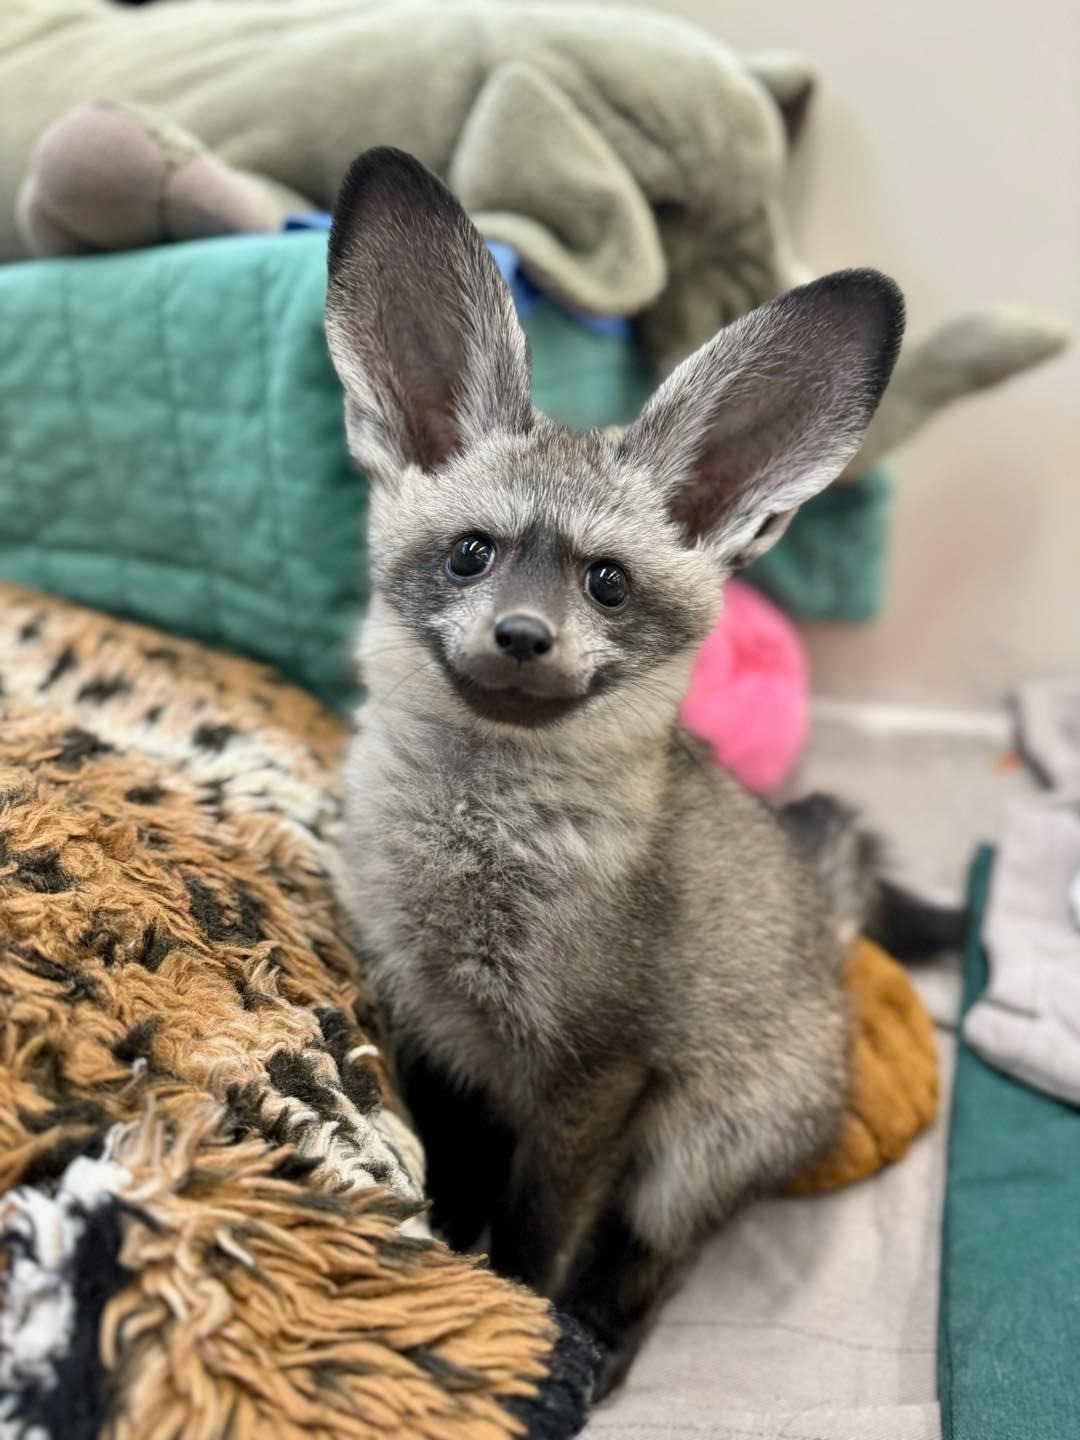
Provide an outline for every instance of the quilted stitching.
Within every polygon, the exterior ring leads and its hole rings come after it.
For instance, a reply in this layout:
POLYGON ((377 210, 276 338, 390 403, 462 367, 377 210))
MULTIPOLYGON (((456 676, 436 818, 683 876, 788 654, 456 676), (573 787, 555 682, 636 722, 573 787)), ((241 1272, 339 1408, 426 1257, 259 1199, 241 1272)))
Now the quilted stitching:
MULTIPOLYGON (((171 443, 174 473, 186 520, 185 533, 196 538, 200 548, 205 534, 200 503, 191 467, 187 458, 187 441, 183 431, 183 413, 179 398, 167 309, 166 272, 162 267, 152 277, 152 302, 147 310, 155 317, 165 415, 163 443, 171 443)), ((199 606, 191 622, 197 633, 208 634, 212 631, 214 614, 217 610, 214 568, 206 568, 198 571, 201 582, 198 587, 199 606)), ((130 601, 124 608, 127 613, 137 614, 130 601)))
POLYGON ((366 493, 345 452, 339 388, 321 334, 325 237, 245 237, 115 256, 25 264, 0 270, 0 318, 21 341, 0 360, 0 417, 5 431, 0 473, 0 575, 279 663, 290 676, 337 703, 347 694, 345 656, 356 612, 367 595, 361 552, 366 493))

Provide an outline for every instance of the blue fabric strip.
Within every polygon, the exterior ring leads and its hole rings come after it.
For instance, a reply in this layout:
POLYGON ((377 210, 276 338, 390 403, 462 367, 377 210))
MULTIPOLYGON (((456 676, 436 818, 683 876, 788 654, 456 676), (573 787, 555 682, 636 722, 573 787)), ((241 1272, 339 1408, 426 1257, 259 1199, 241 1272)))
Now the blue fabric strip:
MULTIPOLYGON (((548 297, 521 271, 520 258, 513 246, 497 241, 488 241, 488 246, 511 293, 519 316, 525 318, 541 301, 553 304, 585 329, 593 333, 618 339, 629 339, 631 332, 630 322, 626 317, 597 316, 566 306, 548 297)), ((286 216, 283 228, 287 231, 304 230, 329 230, 331 215, 323 210, 286 216)))

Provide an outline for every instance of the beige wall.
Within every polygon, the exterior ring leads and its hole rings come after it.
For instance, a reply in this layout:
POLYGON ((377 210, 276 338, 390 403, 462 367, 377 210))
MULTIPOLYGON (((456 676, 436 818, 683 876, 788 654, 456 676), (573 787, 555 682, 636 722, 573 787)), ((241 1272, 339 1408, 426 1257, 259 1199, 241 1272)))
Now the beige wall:
MULTIPOLYGON (((804 258, 820 270, 854 262, 875 264, 895 275, 909 296, 909 333, 918 333, 962 309, 987 301, 1008 301, 1066 315, 1080 336, 1080 0, 723 0, 665 0, 662 7, 704 25, 738 49, 794 48, 814 60, 821 79, 792 176, 790 210, 804 258)), ((951 409, 901 453, 886 614, 875 626, 853 630, 815 629, 810 639, 818 688, 828 693, 970 705, 991 704, 1021 675, 1080 666, 1080 342, 1065 356, 999 390, 951 409)))

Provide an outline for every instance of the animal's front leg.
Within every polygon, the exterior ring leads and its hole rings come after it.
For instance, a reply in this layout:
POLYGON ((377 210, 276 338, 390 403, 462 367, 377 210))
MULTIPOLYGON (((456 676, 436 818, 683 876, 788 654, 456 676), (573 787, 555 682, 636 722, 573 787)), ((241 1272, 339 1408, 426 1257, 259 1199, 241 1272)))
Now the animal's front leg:
POLYGON ((566 1271, 574 1265, 577 1248, 606 1204, 616 1178, 623 1167, 628 1118, 642 1088, 640 1075, 626 1071, 580 1087, 570 1094, 548 1098, 527 1133, 520 1135, 506 1196, 492 1223, 491 1257, 494 1268, 544 1294, 553 1295, 566 1271))
POLYGON ((554 1281, 559 1255, 565 1247, 571 1215, 577 1203, 575 1177, 569 1172, 565 1157, 550 1154, 544 1144, 534 1136, 521 1141, 512 1166, 508 1187, 493 1219, 491 1233, 491 1264, 499 1273, 529 1286, 540 1293, 547 1293, 554 1281))
POLYGON ((601 1363, 592 1398, 599 1401, 622 1383, 665 1298, 672 1292, 697 1250, 690 1246, 664 1253, 639 1237, 618 1206, 611 1206, 601 1215, 556 1297, 559 1308, 575 1316, 593 1335, 601 1349, 601 1363))
POLYGON ((425 1147, 428 1193, 432 1200, 432 1224, 453 1250, 466 1251, 478 1244, 507 1188, 512 1142, 510 1131, 498 1121, 482 1094, 465 1089, 427 1058, 406 1052, 398 1055, 398 1064, 407 1104, 425 1147))

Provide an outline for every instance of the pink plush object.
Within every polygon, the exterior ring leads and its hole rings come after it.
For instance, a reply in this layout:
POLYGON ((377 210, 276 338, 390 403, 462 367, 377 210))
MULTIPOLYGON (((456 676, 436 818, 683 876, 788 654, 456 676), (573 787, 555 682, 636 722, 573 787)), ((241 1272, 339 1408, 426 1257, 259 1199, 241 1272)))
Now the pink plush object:
POLYGON ((808 672, 801 639, 789 620, 772 604, 747 584, 734 580, 726 584, 723 614, 697 656, 680 716, 687 729, 711 743, 715 760, 736 774, 748 788, 761 793, 775 788, 790 775, 805 743, 808 726, 808 672))

